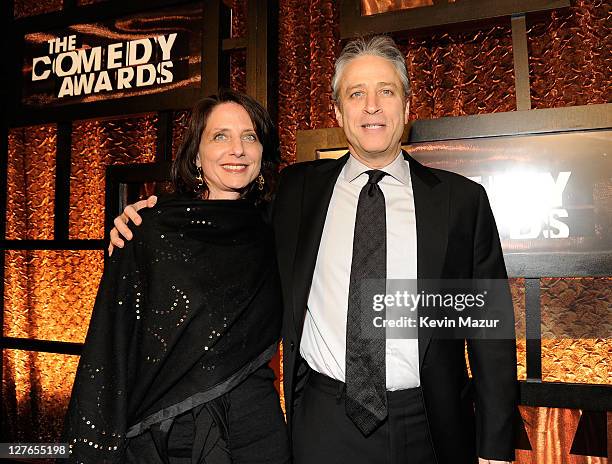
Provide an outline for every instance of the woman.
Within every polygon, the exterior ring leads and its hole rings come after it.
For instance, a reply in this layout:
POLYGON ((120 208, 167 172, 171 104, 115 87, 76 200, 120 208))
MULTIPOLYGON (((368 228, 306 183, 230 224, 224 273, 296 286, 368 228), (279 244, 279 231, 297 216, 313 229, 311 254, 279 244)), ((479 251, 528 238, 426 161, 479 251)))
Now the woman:
POLYGON ((227 91, 200 101, 193 109, 190 125, 171 170, 176 194, 160 201, 143 215, 143 225, 135 229, 133 240, 110 258, 102 279, 74 386, 66 423, 66 435, 74 462, 98 463, 289 463, 285 425, 273 381, 275 376, 267 364, 275 352, 281 324, 280 292, 271 230, 262 218, 274 186, 279 158, 277 136, 268 113, 253 99, 237 92, 227 91))

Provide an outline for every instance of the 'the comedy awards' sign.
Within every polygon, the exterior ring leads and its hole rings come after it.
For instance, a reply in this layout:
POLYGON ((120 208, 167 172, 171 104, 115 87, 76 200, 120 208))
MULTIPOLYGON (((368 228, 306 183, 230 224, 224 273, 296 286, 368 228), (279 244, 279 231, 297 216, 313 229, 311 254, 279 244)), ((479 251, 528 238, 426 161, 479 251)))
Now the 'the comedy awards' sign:
POLYGON ((22 62, 21 103, 27 109, 40 109, 94 102, 122 99, 130 97, 168 95, 167 100, 177 101, 179 93, 191 102, 193 93, 199 90, 202 79, 202 22, 203 12, 201 4, 189 4, 98 22, 73 24, 56 30, 28 32, 23 36, 24 42, 22 62))
POLYGON ((34 57, 32 61, 31 82, 42 81, 54 78, 61 81, 55 97, 59 98, 96 94, 103 92, 147 87, 171 83, 174 79, 172 54, 178 33, 152 37, 111 43, 105 46, 98 46, 87 48, 77 48, 77 35, 71 35, 48 40, 48 53, 42 56, 34 57))

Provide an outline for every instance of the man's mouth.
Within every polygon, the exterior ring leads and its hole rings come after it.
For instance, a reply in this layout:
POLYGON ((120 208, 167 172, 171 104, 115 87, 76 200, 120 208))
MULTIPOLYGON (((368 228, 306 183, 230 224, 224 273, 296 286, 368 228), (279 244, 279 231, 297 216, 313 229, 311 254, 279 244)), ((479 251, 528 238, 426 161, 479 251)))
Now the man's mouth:
POLYGON ((362 128, 370 130, 379 129, 380 129, 387 126, 386 125, 381 123, 369 123, 365 124, 362 124, 362 128))

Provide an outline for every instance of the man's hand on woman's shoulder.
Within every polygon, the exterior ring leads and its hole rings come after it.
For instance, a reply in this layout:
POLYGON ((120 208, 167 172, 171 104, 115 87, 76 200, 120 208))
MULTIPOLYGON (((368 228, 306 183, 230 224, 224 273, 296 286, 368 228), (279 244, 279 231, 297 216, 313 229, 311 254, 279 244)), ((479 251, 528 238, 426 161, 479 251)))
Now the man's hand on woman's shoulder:
POLYGON ((137 212, 146 207, 151 208, 156 204, 157 200, 156 196, 153 195, 148 198, 126 206, 122 214, 118 216, 114 219, 114 223, 115 227, 110 231, 110 243, 108 248, 109 256, 111 256, 115 246, 123 249, 124 243, 122 237, 127 240, 132 240, 133 235, 128 226, 130 220, 137 226, 141 224, 142 220, 141 216, 137 212))

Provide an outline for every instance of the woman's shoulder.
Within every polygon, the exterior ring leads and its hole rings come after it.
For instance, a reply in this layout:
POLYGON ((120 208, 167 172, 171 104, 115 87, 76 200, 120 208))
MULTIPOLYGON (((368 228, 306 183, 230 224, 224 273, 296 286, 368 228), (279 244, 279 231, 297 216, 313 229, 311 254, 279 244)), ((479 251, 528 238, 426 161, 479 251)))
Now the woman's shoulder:
POLYGON ((137 211, 142 220, 139 226, 131 222, 130 225, 134 226, 132 231, 134 235, 134 239, 146 240, 149 235, 159 229, 160 221, 162 218, 163 213, 173 206, 179 199, 175 194, 160 194, 154 207, 146 207, 137 211))
POLYGON ((143 220, 142 225, 154 223, 157 221, 164 212, 169 210, 191 200, 191 199, 181 195, 172 193, 164 193, 158 195, 156 204, 152 207, 142 209, 138 211, 143 220))

